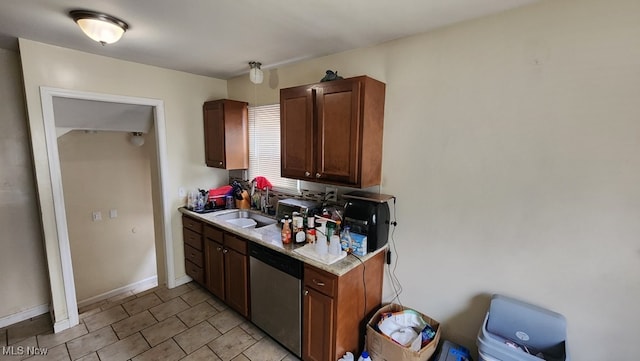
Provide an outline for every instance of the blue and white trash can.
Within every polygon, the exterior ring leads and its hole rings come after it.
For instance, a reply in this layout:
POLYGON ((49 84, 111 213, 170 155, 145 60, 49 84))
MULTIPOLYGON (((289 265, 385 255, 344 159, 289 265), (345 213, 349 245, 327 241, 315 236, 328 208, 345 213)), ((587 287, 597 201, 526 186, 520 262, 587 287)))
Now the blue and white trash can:
POLYGON ((491 304, 478 335, 477 342, 479 354, 479 361, 570 361, 567 348, 566 331, 566 321, 563 315, 531 304, 501 295, 493 295, 491 304))

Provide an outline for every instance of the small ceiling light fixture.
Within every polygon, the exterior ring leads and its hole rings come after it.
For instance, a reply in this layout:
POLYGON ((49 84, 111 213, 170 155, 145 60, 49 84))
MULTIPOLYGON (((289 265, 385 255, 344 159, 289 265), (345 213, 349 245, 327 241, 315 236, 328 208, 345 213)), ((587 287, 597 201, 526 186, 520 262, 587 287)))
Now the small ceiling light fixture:
POLYGON ((261 84, 263 81, 263 73, 261 69, 260 68, 262 64, 260 62, 252 61, 248 63, 250 67, 249 75, 250 81, 255 84, 261 84))
POLYGON ((129 140, 132 145, 139 147, 145 144, 145 140, 142 135, 144 134, 141 132, 132 132, 130 137, 129 140))
POLYGON ((69 14, 87 36, 103 45, 117 42, 129 27, 127 23, 115 17, 106 14, 85 10, 73 10, 69 12, 69 14))

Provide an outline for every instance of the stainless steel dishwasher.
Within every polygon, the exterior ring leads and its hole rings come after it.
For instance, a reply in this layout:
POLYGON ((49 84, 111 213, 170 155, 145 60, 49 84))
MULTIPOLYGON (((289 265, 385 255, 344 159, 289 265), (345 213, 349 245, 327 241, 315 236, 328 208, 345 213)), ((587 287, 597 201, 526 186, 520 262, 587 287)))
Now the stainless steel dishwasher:
POLYGON ((303 262, 263 246, 249 242, 250 268, 251 312, 251 321, 273 338, 299 357, 301 357, 302 333, 301 316, 301 302, 303 262))

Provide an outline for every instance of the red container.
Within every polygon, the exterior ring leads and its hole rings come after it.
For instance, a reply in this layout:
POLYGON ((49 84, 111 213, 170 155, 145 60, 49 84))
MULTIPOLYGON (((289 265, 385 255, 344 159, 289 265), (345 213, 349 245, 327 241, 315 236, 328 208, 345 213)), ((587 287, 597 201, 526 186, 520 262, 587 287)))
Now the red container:
POLYGON ((232 194, 233 186, 228 185, 217 188, 209 190, 209 201, 214 203, 216 207, 217 206, 221 207, 225 206, 225 197, 232 194))

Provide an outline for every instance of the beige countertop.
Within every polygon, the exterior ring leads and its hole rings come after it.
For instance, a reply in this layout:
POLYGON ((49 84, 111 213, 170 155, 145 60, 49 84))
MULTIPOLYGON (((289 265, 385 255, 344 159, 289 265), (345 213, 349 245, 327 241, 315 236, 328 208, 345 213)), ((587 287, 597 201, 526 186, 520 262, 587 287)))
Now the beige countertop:
MULTIPOLYGON (((272 249, 308 264, 338 276, 345 274, 351 270, 375 255, 386 250, 386 246, 361 257, 353 255, 348 255, 344 258, 332 264, 328 265, 318 260, 307 257, 293 250, 299 247, 293 244, 283 245, 281 238, 280 229, 277 224, 270 225, 258 228, 242 228, 218 218, 221 215, 236 210, 222 210, 203 214, 191 211, 184 207, 180 207, 179 211, 184 214, 198 220, 220 228, 226 231, 237 235, 248 240, 272 249)), ((264 216, 264 214, 256 211, 250 210, 250 212, 256 212, 264 216)))

